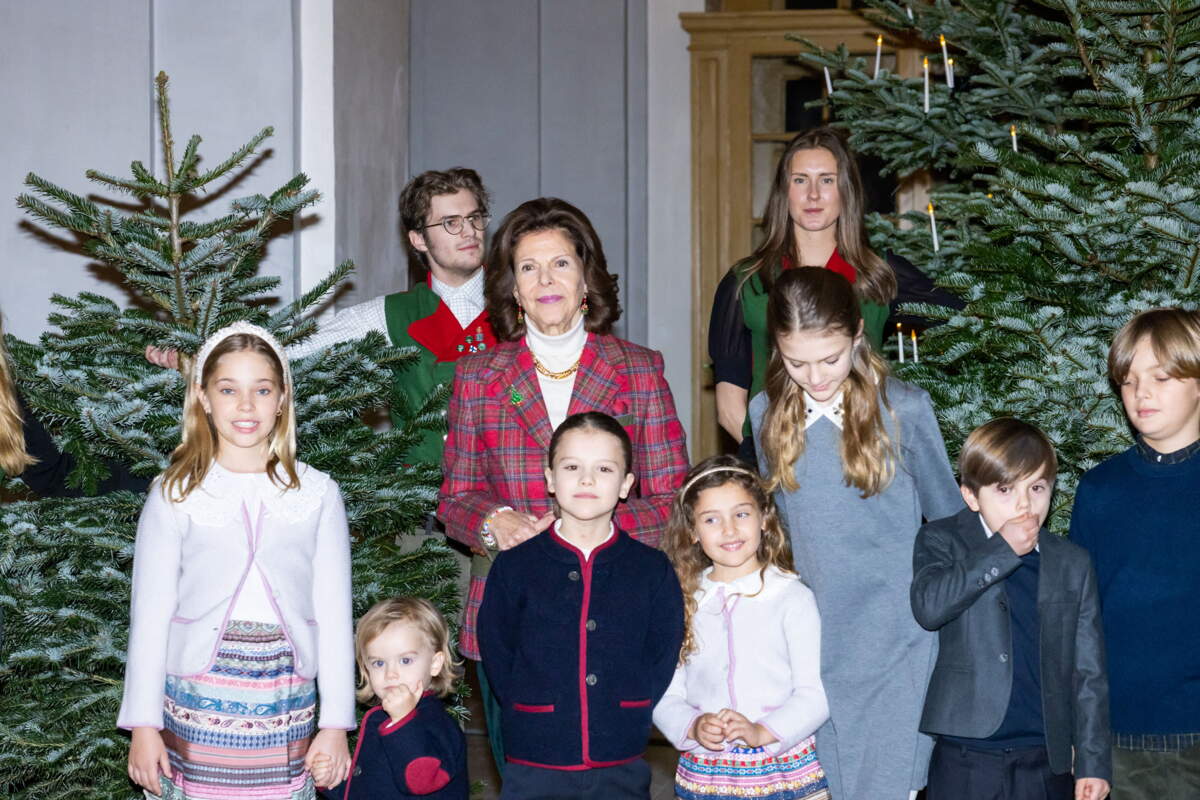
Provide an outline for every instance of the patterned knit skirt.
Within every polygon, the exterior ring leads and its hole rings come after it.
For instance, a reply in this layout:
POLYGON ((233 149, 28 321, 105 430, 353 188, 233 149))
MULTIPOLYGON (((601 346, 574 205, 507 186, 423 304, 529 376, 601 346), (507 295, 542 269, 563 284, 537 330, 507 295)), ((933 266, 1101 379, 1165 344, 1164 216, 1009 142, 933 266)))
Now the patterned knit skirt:
POLYGON ((702 754, 682 753, 677 769, 675 787, 676 796, 685 800, 731 800, 745 798, 759 798, 763 800, 829 800, 828 783, 816 755, 814 738, 810 737, 780 755, 768 755, 762 747, 752 748, 732 747, 722 753, 702 754))
POLYGON ((304 759, 315 728, 316 683, 293 674, 293 653, 280 625, 230 620, 227 626, 210 671, 200 676, 166 678, 163 739, 169 754, 173 779, 162 778, 163 800, 311 800, 316 797, 312 778, 304 767, 304 759))

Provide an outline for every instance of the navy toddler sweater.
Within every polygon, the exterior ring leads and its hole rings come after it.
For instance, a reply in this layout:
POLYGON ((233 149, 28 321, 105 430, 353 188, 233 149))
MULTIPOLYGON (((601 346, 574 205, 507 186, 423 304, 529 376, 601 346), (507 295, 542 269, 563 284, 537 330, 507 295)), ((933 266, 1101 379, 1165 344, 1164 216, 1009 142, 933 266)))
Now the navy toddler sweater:
POLYGON ((642 756, 651 730, 651 711, 672 680, 684 632, 682 594, 675 572, 665 554, 634 540, 620 530, 587 557, 551 529, 499 554, 491 567, 477 623, 483 667, 501 705, 507 760, 537 767, 574 770, 614 766, 642 756))
POLYGON ((321 796, 330 800, 404 800, 417 797, 444 800, 467 800, 469 794, 465 738, 458 724, 448 714, 441 699, 427 691, 409 714, 393 723, 380 705, 366 711, 362 720, 349 778, 337 786, 318 790, 321 796))
POLYGON ((1072 514, 1070 538, 1088 550, 1097 574, 1108 660, 1112 728, 1118 734, 1179 734, 1200 732, 1200 520, 1200 454, 1177 463, 1155 463, 1143 457, 1135 446, 1090 470, 1080 481, 1072 514))

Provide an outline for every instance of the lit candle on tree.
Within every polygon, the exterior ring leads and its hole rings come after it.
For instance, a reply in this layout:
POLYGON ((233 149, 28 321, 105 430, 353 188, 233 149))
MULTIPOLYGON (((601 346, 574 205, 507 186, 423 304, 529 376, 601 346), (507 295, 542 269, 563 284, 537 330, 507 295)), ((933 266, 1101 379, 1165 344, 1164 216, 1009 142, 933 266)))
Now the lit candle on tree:
POLYGON ((923 61, 924 77, 924 111, 927 115, 930 110, 930 89, 929 66, 929 61, 926 56, 923 61))
POLYGON ((1017 129, 1015 124, 1010 125, 1010 130, 1011 144, 1013 152, 1018 152, 1017 135, 1017 129))
POLYGON ((917 339, 917 333, 915 329, 911 331, 912 353, 913 363, 919 363, 917 339))
POLYGON ((946 80, 948 88, 953 88, 948 63, 949 63, 949 59, 946 41, 944 34, 939 34, 939 40, 943 58, 943 64, 947 65, 946 70, 946 80))
POLYGON ((882 35, 877 35, 876 42, 876 48, 873 78, 878 78, 881 64, 881 50, 883 39, 882 35))
POLYGON ((949 89, 953 89, 955 84, 954 75, 954 60, 951 56, 946 62, 947 76, 947 81, 949 89))
POLYGON ((833 89, 830 73, 828 67, 823 67, 825 81, 827 89, 828 94, 832 95, 833 89))
POLYGON ((937 231, 936 221, 933 203, 931 202, 927 206, 930 221, 932 242, 934 253, 938 252, 940 248, 939 239, 937 231))
POLYGON ((900 363, 905 363, 905 345, 901 323, 896 323, 896 332, 899 358, 900 363))

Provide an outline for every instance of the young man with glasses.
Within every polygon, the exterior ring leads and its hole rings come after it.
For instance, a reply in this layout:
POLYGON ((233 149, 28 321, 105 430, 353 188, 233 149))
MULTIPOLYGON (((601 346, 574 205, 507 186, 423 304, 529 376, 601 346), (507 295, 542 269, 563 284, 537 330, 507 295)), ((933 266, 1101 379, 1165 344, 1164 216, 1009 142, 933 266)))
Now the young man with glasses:
MULTIPOLYGON (((396 388, 417 406, 437 384, 452 382, 456 363, 461 356, 489 348, 496 342, 486 315, 483 291, 484 234, 489 220, 488 194, 478 174, 473 169, 458 167, 443 171, 427 171, 410 180, 400 195, 400 215, 409 242, 427 270, 427 279, 409 290, 376 298, 340 311, 333 319, 322 324, 319 331, 303 343, 287 350, 290 357, 299 357, 338 342, 359 338, 374 330, 384 333, 395 346, 417 346, 422 352, 418 362, 396 373, 396 388)), ((412 461, 441 464, 444 436, 438 431, 427 431, 408 455, 412 461)))

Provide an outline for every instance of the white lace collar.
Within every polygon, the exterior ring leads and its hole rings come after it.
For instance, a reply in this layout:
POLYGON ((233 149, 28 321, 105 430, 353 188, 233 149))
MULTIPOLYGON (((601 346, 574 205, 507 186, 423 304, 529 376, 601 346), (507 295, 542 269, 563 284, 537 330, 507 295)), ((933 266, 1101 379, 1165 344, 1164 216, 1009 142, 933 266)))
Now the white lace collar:
POLYGON ((266 473, 235 473, 223 467, 214 460, 202 483, 178 505, 197 524, 218 527, 241 522, 242 502, 260 504, 265 510, 266 516, 292 523, 302 522, 318 511, 330 480, 328 475, 301 462, 297 462, 297 472, 300 478, 300 487, 296 489, 284 489, 272 482, 266 473))

